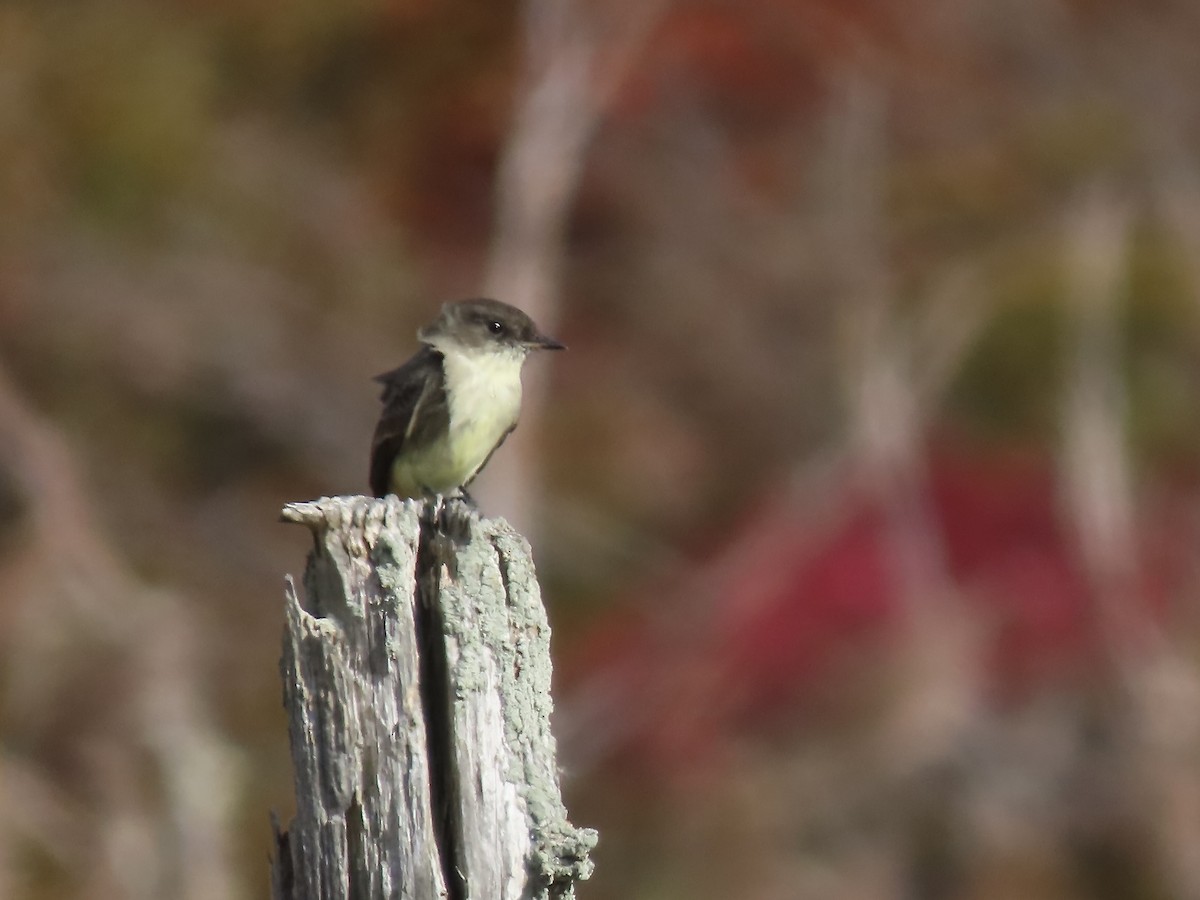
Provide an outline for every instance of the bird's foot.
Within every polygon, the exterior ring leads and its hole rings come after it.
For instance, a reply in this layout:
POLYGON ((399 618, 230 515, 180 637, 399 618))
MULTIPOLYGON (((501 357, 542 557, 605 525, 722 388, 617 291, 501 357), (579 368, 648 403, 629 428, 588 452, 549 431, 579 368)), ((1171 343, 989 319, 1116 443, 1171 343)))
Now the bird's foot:
POLYGON ((478 505, 470 493, 464 487, 460 487, 452 494, 447 497, 447 502, 454 501, 463 505, 470 510, 476 512, 480 511, 478 505))
POLYGON ((478 510, 471 497, 464 492, 459 495, 443 498, 442 527, 447 535, 458 541, 463 542, 469 541, 471 522, 478 516, 478 510))
POLYGON ((425 509, 425 519, 435 532, 455 542, 464 543, 469 539, 471 521, 477 514, 477 508, 470 496, 461 491, 451 495, 435 494, 427 501, 425 509))

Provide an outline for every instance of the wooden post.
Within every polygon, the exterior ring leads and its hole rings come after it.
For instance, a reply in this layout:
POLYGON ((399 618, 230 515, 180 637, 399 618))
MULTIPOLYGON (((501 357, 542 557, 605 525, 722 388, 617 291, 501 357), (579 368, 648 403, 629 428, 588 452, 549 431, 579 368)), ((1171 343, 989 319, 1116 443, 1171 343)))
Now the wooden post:
POLYGON ((551 729, 549 629, 527 542, 502 521, 482 518, 459 500, 442 504, 346 497, 288 505, 282 518, 309 526, 316 541, 305 572, 303 600, 288 579, 282 672, 295 775, 297 813, 286 833, 276 828, 277 849, 272 865, 273 900, 404 898, 408 900, 533 900, 574 897, 574 883, 590 876, 595 831, 571 827, 561 798, 551 729))

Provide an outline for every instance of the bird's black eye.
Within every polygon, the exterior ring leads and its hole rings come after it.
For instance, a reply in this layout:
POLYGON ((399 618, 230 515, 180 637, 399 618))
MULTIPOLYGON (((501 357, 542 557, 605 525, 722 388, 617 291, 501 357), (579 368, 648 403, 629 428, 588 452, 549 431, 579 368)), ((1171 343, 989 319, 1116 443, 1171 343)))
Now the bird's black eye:
POLYGON ((500 335, 504 333, 505 329, 503 323, 497 320, 492 320, 488 322, 487 326, 490 332, 494 335, 500 335))

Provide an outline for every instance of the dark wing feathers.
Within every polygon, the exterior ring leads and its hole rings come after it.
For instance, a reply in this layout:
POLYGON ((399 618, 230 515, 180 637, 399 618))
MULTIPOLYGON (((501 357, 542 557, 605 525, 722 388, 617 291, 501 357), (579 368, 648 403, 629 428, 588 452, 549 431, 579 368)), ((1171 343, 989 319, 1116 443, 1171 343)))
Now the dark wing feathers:
POLYGON ((390 493, 390 475, 393 461, 403 449, 422 446, 435 440, 449 428, 449 411, 443 380, 442 355, 428 346, 424 346, 415 356, 399 368, 379 375, 374 379, 383 384, 382 396, 383 408, 373 439, 370 466, 370 488, 375 496, 382 497, 390 493))

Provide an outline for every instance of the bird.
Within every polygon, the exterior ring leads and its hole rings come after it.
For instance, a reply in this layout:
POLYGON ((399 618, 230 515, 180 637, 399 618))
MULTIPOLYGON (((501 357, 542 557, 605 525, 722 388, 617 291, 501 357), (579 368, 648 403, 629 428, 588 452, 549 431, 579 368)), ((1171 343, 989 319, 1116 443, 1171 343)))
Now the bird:
POLYGON ((370 489, 376 497, 425 498, 459 495, 470 501, 466 489, 517 425, 522 400, 521 373, 525 361, 534 350, 564 350, 566 345, 540 332, 530 317, 519 308, 494 299, 478 298, 445 303, 437 319, 417 331, 420 348, 406 363, 375 378, 382 386, 382 410, 372 441, 369 477, 370 489))

